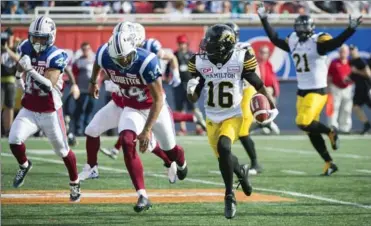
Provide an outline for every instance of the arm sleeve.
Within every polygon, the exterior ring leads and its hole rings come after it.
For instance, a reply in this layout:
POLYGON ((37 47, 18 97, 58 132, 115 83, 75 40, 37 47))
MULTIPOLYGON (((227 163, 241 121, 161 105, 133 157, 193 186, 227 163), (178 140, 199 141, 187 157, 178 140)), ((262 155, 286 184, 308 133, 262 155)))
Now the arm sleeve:
POLYGON ((324 55, 329 52, 334 50, 341 46, 344 42, 354 34, 355 30, 353 29, 348 28, 341 33, 341 34, 334 38, 330 37, 332 36, 326 33, 322 34, 318 37, 317 44, 317 50, 320 55, 324 55))
POLYGON ((67 53, 63 51, 59 54, 51 59, 49 64, 49 68, 53 68, 57 69, 61 71, 61 73, 63 72, 68 63, 68 57, 67 53))
POLYGON ((199 97, 200 95, 205 83, 205 80, 199 71, 197 70, 196 65, 196 55, 193 55, 190 59, 188 63, 188 70, 192 77, 192 78, 196 78, 198 77, 200 78, 199 83, 196 88, 195 91, 195 92, 199 97))
POLYGON ((161 77, 161 71, 160 69, 158 57, 152 53, 146 57, 152 57, 152 58, 148 63, 147 65, 144 65, 145 68, 141 74, 141 75, 146 82, 148 84, 149 84, 155 81, 159 77, 161 77))
POLYGON ((272 43, 281 49, 287 52, 290 52, 290 49, 288 44, 286 40, 280 39, 276 31, 274 31, 272 27, 270 25, 267 18, 262 18, 261 21, 263 25, 264 29, 266 32, 268 36, 272 43))
POLYGON ((262 81, 255 71, 257 66, 257 62, 254 54, 251 50, 247 50, 245 54, 244 62, 243 65, 243 69, 241 77, 251 84, 256 90, 258 90, 264 85, 262 81))

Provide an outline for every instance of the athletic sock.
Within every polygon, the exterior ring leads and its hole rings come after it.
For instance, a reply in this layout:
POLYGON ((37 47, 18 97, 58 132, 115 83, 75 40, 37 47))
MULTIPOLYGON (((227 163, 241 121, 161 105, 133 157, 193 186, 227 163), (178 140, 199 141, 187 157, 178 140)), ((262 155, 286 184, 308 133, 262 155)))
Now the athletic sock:
POLYGON ((87 135, 86 138, 86 144, 87 158, 87 162, 90 166, 91 167, 95 167, 93 166, 97 165, 97 158, 100 146, 100 137, 92 137, 87 135))
POLYGON ((23 165, 27 162, 28 164, 28 160, 26 156, 26 148, 24 144, 25 143, 20 143, 22 144, 10 144, 10 148, 14 156, 18 162, 19 165, 23 165))
POLYGON ((326 146, 325 141, 322 136, 321 134, 309 133, 308 135, 312 144, 316 150, 325 162, 331 162, 332 160, 332 159, 328 151, 327 150, 326 146))
POLYGON ((251 161, 251 164, 252 166, 257 164, 257 158, 256 153, 255 146, 254 142, 249 135, 248 136, 244 136, 239 138, 243 146, 251 161))
POLYGON ((77 181, 78 179, 78 175, 76 163, 76 157, 73 151, 71 150, 70 149, 67 156, 63 158, 64 163, 68 171, 69 177, 71 182, 72 181, 77 181))
POLYGON ((231 151, 231 141, 229 138, 225 136, 221 136, 219 139, 217 149, 218 149, 219 157, 219 168, 222 175, 223 180, 225 184, 226 191, 225 195, 231 194, 233 191, 233 179, 234 167, 234 163, 231 151))

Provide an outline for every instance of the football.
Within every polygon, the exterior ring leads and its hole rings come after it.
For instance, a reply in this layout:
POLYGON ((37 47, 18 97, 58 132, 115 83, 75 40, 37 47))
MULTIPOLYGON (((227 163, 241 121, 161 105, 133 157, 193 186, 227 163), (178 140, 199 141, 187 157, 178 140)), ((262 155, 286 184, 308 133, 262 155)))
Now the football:
POLYGON ((268 119, 269 117, 268 109, 269 111, 270 109, 270 105, 268 100, 264 95, 260 94, 255 94, 252 98, 250 103, 250 107, 251 111, 254 116, 254 117, 258 122, 262 122, 268 119))

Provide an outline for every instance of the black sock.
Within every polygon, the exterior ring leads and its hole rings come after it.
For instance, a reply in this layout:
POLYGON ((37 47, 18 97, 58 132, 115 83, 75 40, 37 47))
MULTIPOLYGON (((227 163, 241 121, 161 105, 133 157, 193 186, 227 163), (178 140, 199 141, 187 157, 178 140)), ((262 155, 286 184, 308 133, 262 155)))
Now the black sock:
POLYGON ((313 133, 324 134, 328 134, 332 131, 331 130, 329 127, 318 121, 313 121, 312 123, 307 126, 303 126, 299 125, 300 126, 298 127, 307 132, 313 133))
POLYGON ((232 156, 232 160, 234 168, 233 170, 236 176, 240 178, 243 176, 241 172, 241 168, 237 157, 231 153, 232 156))
POLYGON ((226 191, 226 195, 232 193, 233 187, 233 181, 234 165, 233 156, 231 152, 231 139, 225 136, 221 136, 219 139, 217 147, 219 155, 219 168, 223 178, 225 185, 226 191))
POLYGON ((312 144, 316 150, 323 159, 324 161, 328 162, 332 161, 332 159, 328 151, 327 150, 325 143, 325 141, 322 136, 321 134, 309 133, 308 135, 312 144))
POLYGON ((255 146, 254 142, 249 135, 247 136, 241 137, 239 138, 243 146, 249 157, 251 161, 251 166, 255 166, 253 165, 257 164, 257 158, 256 153, 255 146))

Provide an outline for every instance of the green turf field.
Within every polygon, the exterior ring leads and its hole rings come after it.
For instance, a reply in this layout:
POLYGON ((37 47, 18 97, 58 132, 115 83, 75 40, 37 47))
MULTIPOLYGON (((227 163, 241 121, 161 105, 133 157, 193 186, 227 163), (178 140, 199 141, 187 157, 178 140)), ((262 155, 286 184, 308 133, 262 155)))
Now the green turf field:
MULTIPOLYGON (((132 210, 134 203, 69 204, 4 204, 5 199, 12 201, 11 195, 25 193, 24 197, 35 191, 45 190, 45 193, 55 190, 68 193, 68 176, 62 161, 51 151, 47 140, 29 140, 26 145, 29 158, 33 161, 33 170, 28 174, 24 186, 17 190, 12 188, 12 182, 18 166, 8 147, 7 141, 2 139, 1 167, 2 173, 1 184, 2 188, 1 225, 8 225, 165 225, 315 225, 371 225, 371 136, 342 136, 340 151, 331 153, 340 171, 330 177, 321 177, 323 162, 304 136, 284 136, 274 137, 256 136, 255 140, 259 159, 264 168, 264 172, 252 178, 256 201, 238 202, 236 217, 232 220, 224 219, 224 202, 202 202, 202 198, 186 198, 187 203, 157 203, 152 200, 153 208, 146 212, 138 214, 132 210), (258 200, 265 195, 269 197, 286 198, 285 202, 279 201, 267 202, 258 200)), ((161 160, 151 154, 141 154, 146 174, 146 184, 151 199, 151 189, 182 191, 181 195, 190 195, 187 190, 207 192, 211 189, 220 189, 220 196, 223 186, 221 177, 218 173, 218 164, 204 137, 178 137, 179 143, 185 147, 189 170, 188 179, 172 185, 168 183, 161 160)), ((133 187, 124 164, 123 157, 116 160, 112 160, 99 153, 100 179, 82 182, 82 200, 93 196, 94 189, 97 193, 112 190, 124 190, 136 200, 134 192, 127 191, 133 187)), ((80 171, 86 159, 84 148, 85 142, 83 138, 75 149, 80 171)), ((238 141, 233 147, 233 152, 239 156, 240 162, 249 162, 248 158, 238 141)), ((111 138, 102 138, 102 145, 111 146, 115 140, 111 138)), ((175 195, 167 197, 174 202, 180 198, 175 195)), ((216 194, 214 198, 224 199, 216 194)))

